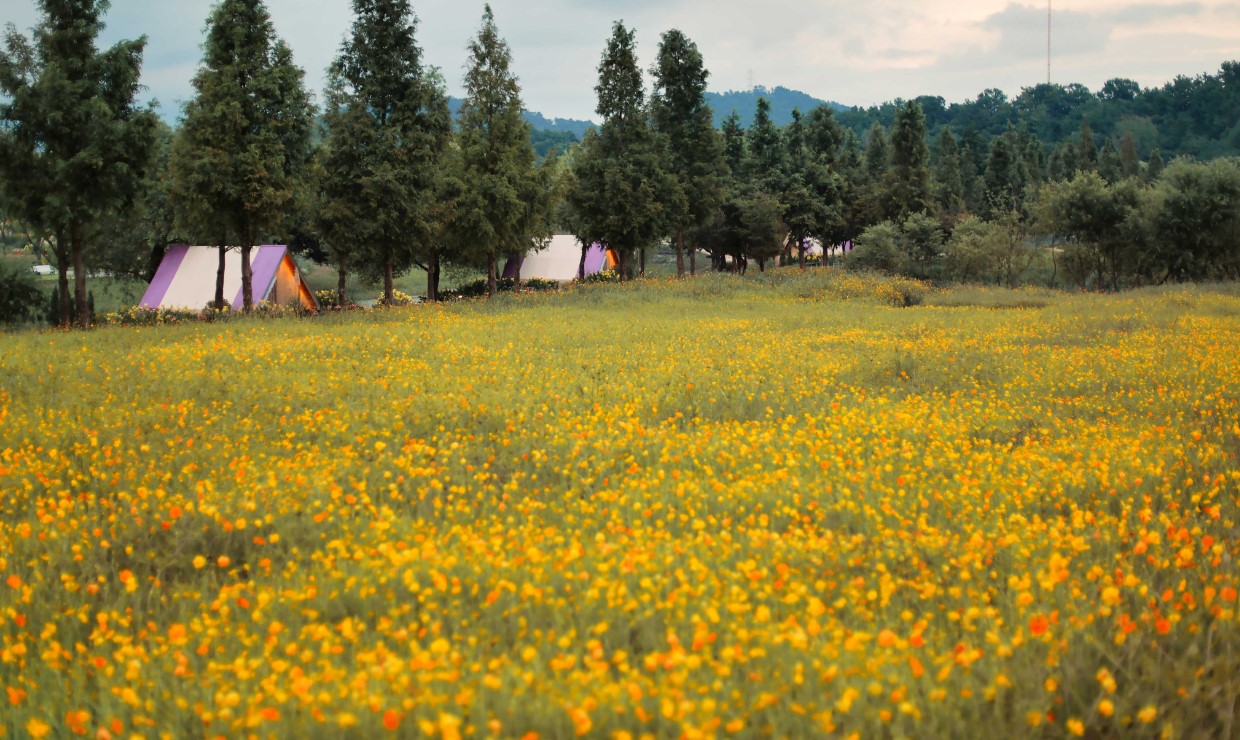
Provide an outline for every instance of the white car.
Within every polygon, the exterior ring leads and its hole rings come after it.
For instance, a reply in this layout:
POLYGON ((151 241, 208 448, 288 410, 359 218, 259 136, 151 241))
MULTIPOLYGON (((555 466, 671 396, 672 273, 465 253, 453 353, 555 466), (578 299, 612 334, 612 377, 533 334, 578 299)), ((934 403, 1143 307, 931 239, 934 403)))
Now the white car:
POLYGON ((30 270, 39 275, 46 276, 55 274, 55 268, 50 265, 33 265, 30 270))

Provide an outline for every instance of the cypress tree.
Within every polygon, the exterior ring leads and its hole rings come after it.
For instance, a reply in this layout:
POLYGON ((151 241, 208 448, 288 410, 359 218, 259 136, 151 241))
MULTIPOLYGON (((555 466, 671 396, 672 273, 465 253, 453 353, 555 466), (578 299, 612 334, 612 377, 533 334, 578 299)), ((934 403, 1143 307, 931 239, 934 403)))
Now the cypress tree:
POLYGON ((1146 177, 1148 181, 1153 181, 1159 178, 1165 167, 1159 148, 1152 149, 1147 165, 1146 172, 1146 177))
POLYGON ((1113 184, 1122 178, 1122 165, 1119 153, 1112 140, 1107 138, 1098 154, 1098 172, 1108 183, 1113 184))
POLYGON ((519 84, 510 69, 511 55, 508 45, 499 35, 491 8, 488 3, 477 38, 469 44, 470 64, 465 76, 466 96, 460 108, 460 142, 464 212, 458 215, 461 226, 467 229, 487 269, 488 296, 496 294, 497 264, 500 256, 521 257, 532 248, 534 241, 546 239, 547 189, 535 166, 535 155, 530 139, 530 126, 523 118, 519 84))
POLYGON ((1125 132, 1121 140, 1119 151, 1120 169, 1122 177, 1127 178, 1137 177, 1140 173, 1140 160, 1134 137, 1132 136, 1131 132, 1125 132))
POLYGON ((1022 201, 1025 188, 1029 180, 1028 172, 1013 131, 1009 128, 1008 132, 993 139, 985 177, 986 197, 983 212, 987 217, 994 217, 1017 208, 1022 201))
POLYGON ((186 105, 183 123, 172 153, 173 195, 183 219, 215 235, 221 250, 217 279, 217 307, 222 307, 223 249, 227 239, 236 239, 240 248, 243 306, 247 312, 253 308, 251 254, 253 247, 278 233, 293 208, 296 188, 301 187, 309 158, 313 107, 302 83, 304 72, 293 63, 291 50, 275 33, 269 14, 261 0, 222 0, 210 11, 202 64, 192 81, 196 96, 186 105))
POLYGON ((746 144, 745 131, 741 125, 739 114, 734 109, 725 119, 721 128, 724 152, 724 159, 732 176, 737 177, 741 176, 746 156, 746 144))
POLYGON ((887 201, 886 216, 902 221, 910 214, 931 210, 933 203, 925 113, 917 101, 909 101, 902 106, 896 114, 892 129, 890 145, 891 167, 887 176, 886 197, 887 201))
POLYGON ((152 110, 135 107, 145 38, 120 42, 101 52, 95 42, 104 27, 102 17, 109 4, 103 0, 38 0, 42 16, 30 41, 9 25, 0 54, 0 162, 0 192, 5 193, 6 210, 36 230, 53 236, 52 247, 59 273, 56 313, 59 325, 69 326, 75 314, 81 327, 90 327, 89 294, 87 290, 87 256, 101 246, 101 233, 118 212, 129 207, 136 196, 153 147, 157 120, 152 110), (68 269, 74 269, 74 287, 70 306, 68 269))
POLYGON ((583 249, 596 242, 616 251, 621 279, 627 279, 632 256, 663 234, 667 224, 665 204, 677 195, 677 182, 666 172, 663 158, 664 146, 650 124, 635 46, 635 33, 616 21, 599 65, 598 102, 596 111, 604 120, 597 130, 587 132, 573 162, 573 179, 569 194, 569 203, 583 249))
POLYGON ((960 154, 955 137, 948 128, 944 127, 941 131, 937 142, 934 173, 934 178, 936 185, 936 201, 941 212, 955 216, 963 213, 965 207, 960 154))
MULTIPOLYGON (((668 167, 684 196, 681 208, 668 215, 673 227, 678 277, 685 274, 684 256, 686 231, 704 222, 713 214, 721 198, 725 169, 722 144, 712 125, 713 114, 705 98, 708 74, 696 45, 677 29, 663 33, 656 62, 652 69, 655 82, 651 104, 654 126, 664 137, 668 146, 668 167)), ((695 272, 694 250, 690 249, 691 271, 695 272)))
POLYGON ((1085 171, 1097 171, 1098 153, 1093 131, 1087 119, 1083 119, 1081 126, 1076 149, 1076 170, 1085 171))
POLYGON ((329 238, 341 274, 338 289, 342 291, 348 259, 357 259, 359 269, 368 277, 382 280, 384 303, 393 301, 394 279, 421 259, 428 272, 428 297, 435 299, 436 252, 432 246, 433 197, 441 156, 451 131, 446 96, 422 60, 422 51, 416 42, 417 20, 407 0, 353 0, 354 24, 329 71, 325 122, 328 135, 322 210, 333 223, 329 238))
POLYGON ((747 176, 758 186, 773 190, 783 165, 783 149, 779 131, 770 117, 770 102, 764 97, 758 97, 753 120, 746 134, 748 161, 744 169, 747 176))
POLYGON ((866 137, 865 162, 865 170, 869 182, 876 185, 883 182, 890 165, 890 157, 887 145, 887 139, 885 131, 880 123, 875 122, 868 131, 866 137))

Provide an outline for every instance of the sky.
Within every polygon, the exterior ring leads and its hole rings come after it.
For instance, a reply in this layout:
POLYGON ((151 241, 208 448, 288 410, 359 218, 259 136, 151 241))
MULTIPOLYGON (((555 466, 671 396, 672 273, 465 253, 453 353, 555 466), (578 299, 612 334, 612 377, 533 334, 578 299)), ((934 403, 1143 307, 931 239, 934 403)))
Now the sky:
MULTIPOLYGON (((497 26, 510 45, 526 108, 551 117, 594 119, 596 67, 615 20, 636 29, 640 63, 647 69, 656 57, 659 35, 676 27, 699 45, 715 91, 784 86, 847 105, 871 105, 898 98, 937 94, 950 103, 971 99, 986 88, 999 88, 1014 98, 1022 88, 1047 81, 1047 4, 993 0, 611 0, 491 0, 497 26)), ((1216 73, 1224 61, 1240 59, 1240 5, 1232 0, 1122 2, 1118 0, 1052 0, 1051 81, 1062 84, 1080 83, 1096 91, 1108 78, 1125 77, 1156 87, 1180 75, 1216 73)), ((203 30, 213 0, 113 0, 100 45, 141 35, 149 37, 142 77, 148 96, 159 101, 164 117, 174 121, 192 92, 190 81, 200 61, 203 30)), ((310 88, 321 102, 324 73, 353 22, 351 0, 266 0, 278 34, 288 42, 310 88)), ((478 32, 483 0, 425 0, 413 3, 425 63, 441 68, 451 94, 461 96, 467 42, 478 32)), ((39 19, 36 0, 0 0, 0 20, 27 31, 39 19)))

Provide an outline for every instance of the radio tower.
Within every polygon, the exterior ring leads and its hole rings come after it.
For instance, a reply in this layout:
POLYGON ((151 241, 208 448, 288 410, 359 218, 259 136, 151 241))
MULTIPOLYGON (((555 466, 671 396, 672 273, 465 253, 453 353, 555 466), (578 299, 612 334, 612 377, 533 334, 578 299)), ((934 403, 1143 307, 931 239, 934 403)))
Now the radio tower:
POLYGON ((1051 84, 1051 35, 1052 31, 1051 14, 1051 6, 1052 0, 1048 0, 1047 11, 1047 85, 1051 84))

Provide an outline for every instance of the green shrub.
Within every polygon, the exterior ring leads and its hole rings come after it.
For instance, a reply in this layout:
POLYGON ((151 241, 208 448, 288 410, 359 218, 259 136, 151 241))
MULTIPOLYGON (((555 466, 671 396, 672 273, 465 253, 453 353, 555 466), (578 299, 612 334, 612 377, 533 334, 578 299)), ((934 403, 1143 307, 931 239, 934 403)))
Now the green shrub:
POLYGON ((901 235, 898 225, 885 221, 868 228, 859 235, 853 248, 844 259, 845 267, 856 270, 874 270, 889 273, 893 273, 900 270, 904 261, 904 255, 900 247, 901 235))
POLYGON ((36 319, 43 300, 33 274, 8 265, 6 261, 0 261, 0 325, 15 325, 36 319))
POLYGON ((620 278, 619 273, 614 270, 604 270, 599 272, 588 275, 584 278, 573 281, 586 284, 607 283, 620 283, 620 278))
POLYGON ((396 307, 407 306, 415 304, 418 301, 412 296, 399 290, 393 290, 392 301, 386 301, 383 294, 379 295, 375 302, 375 307, 396 307))

